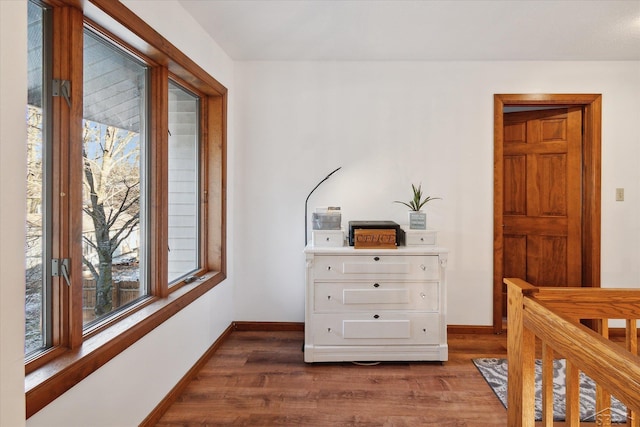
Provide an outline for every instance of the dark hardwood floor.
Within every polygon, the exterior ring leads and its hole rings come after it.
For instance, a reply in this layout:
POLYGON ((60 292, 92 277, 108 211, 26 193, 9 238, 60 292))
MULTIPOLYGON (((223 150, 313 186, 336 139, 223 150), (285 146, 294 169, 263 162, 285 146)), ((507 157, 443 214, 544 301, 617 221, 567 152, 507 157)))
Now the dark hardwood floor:
POLYGON ((161 418, 157 426, 420 426, 506 426, 507 412, 471 362, 475 357, 506 357, 506 336, 483 334, 449 334, 449 361, 444 364, 429 362, 414 362, 382 363, 371 366, 343 363, 304 364, 302 351, 303 333, 286 331, 234 331, 161 418))

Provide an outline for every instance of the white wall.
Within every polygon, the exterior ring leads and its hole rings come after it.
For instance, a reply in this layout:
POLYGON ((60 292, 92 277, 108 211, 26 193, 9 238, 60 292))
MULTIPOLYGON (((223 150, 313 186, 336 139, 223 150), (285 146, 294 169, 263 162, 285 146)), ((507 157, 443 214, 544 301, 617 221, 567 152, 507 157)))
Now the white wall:
POLYGON ((392 220, 406 223, 406 208, 391 201, 410 199, 410 183, 422 183, 428 194, 444 198, 428 204, 428 226, 439 230, 438 243, 450 249, 448 268, 448 324, 490 325, 492 321, 493 115, 493 95, 497 93, 603 93, 603 144, 602 286, 640 286, 640 62, 472 62, 236 62, 238 165, 242 165, 243 174, 237 185, 237 213, 243 226, 237 235, 236 302, 238 320, 303 321, 304 288, 304 199, 315 184, 334 168, 342 166, 310 199, 310 211, 318 206, 337 205, 343 208, 343 227, 350 220, 392 220), (614 202, 615 187, 626 187, 626 202, 614 202))
MULTIPOLYGON (((30 426, 132 426, 141 422, 233 320, 233 217, 229 229, 228 279, 132 346, 25 422, 30 426)), ((1 0, 0 5, 0 108, 0 252, 0 407, 0 426, 24 426, 24 365, 23 358, 24 316, 24 271, 16 266, 23 265, 24 229, 23 206, 25 197, 24 181, 15 178, 24 175, 26 168, 24 145, 26 130, 24 119, 26 100, 26 0, 11 1, 1 0)), ((233 63, 175 1, 125 1, 125 3, 230 90, 229 104, 233 103, 233 63)), ((231 166, 234 156, 233 131, 229 126, 229 157, 231 166)), ((229 199, 233 201, 233 181, 228 184, 229 199)), ((234 119, 230 110, 229 121, 234 119)))
POLYGON ((27 77, 26 58, 26 17, 27 5, 25 1, 0 1, 0 255, 0 426, 24 426, 25 401, 24 396, 24 305, 25 301, 24 266, 24 219, 26 191, 25 181, 15 177, 24 177, 26 169, 26 128, 25 117, 27 77))

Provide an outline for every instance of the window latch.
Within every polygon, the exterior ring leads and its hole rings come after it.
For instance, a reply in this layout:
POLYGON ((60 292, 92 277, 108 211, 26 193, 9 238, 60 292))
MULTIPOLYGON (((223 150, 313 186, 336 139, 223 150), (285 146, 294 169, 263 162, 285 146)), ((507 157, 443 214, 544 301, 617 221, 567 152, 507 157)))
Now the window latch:
POLYGON ((57 79, 53 79, 52 86, 52 96, 58 97, 61 96, 64 98, 69 108, 71 108, 70 91, 70 81, 66 80, 57 79))
POLYGON ((71 287, 70 277, 69 279, 70 258, 65 258, 63 259, 52 259, 52 276, 57 277, 62 276, 66 282, 67 286, 71 287))

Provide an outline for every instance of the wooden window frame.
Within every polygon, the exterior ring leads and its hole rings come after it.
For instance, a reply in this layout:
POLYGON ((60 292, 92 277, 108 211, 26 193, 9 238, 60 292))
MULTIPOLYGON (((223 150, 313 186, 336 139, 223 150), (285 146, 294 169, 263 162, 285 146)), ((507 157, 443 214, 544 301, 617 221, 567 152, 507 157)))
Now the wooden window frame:
POLYGON ((53 130, 52 143, 59 148, 54 156, 53 194, 60 195, 53 200, 53 220, 64 232, 54 237, 52 253, 53 258, 72 258, 71 277, 81 278, 81 262, 72 262, 82 258, 80 240, 82 213, 77 207, 82 203, 81 185, 70 185, 78 181, 80 172, 70 167, 70 159, 81 158, 82 82, 82 64, 83 28, 87 25, 118 44, 148 60, 151 65, 150 160, 150 211, 151 249, 149 263, 150 296, 132 307, 115 315, 99 327, 83 333, 82 310, 82 290, 77 281, 69 288, 56 278, 53 284, 53 346, 25 364, 26 418, 30 417, 178 312, 226 279, 226 145, 227 89, 121 3, 110 0, 44 0, 53 10, 53 78, 72 81, 71 107, 60 97, 54 98, 52 108, 53 130), (201 225, 203 234, 201 252, 201 269, 196 273, 202 279, 191 283, 180 283, 169 288, 167 281, 167 252, 160 249, 167 247, 168 236, 167 175, 168 84, 170 76, 196 90, 201 97, 201 225))

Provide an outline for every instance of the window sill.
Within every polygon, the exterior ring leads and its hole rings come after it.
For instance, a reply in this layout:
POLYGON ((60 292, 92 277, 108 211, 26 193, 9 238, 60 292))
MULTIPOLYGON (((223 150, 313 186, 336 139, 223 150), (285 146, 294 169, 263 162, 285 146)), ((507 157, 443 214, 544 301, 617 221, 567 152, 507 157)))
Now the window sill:
POLYGON ((116 356, 181 310, 210 290, 226 278, 223 272, 211 272, 202 276, 202 280, 181 286, 165 298, 155 298, 145 306, 129 316, 85 339, 81 347, 75 350, 67 350, 48 363, 25 375, 26 419, 40 410, 116 356))

